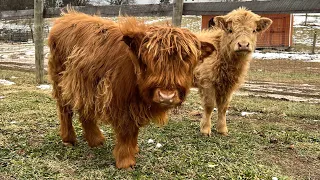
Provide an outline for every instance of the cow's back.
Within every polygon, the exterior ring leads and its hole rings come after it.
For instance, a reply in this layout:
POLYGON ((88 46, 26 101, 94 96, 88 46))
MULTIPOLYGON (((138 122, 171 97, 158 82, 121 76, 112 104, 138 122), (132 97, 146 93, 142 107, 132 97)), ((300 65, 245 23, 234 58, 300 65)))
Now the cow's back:
MULTIPOLYGON (((50 50, 51 54, 54 56, 58 55, 58 57, 54 57, 49 60, 55 62, 52 62, 60 65, 64 64, 68 57, 76 54, 81 55, 80 52, 87 53, 85 56, 96 56, 95 60, 100 60, 97 58, 104 58, 97 56, 99 54, 99 50, 101 54, 111 54, 104 51, 113 51, 112 48, 107 49, 105 48, 108 44, 111 46, 115 43, 121 41, 122 35, 120 31, 118 26, 114 22, 97 17, 87 15, 85 14, 73 12, 66 14, 56 20, 49 34, 48 43, 50 50)), ((123 43, 124 49, 126 49, 124 44, 123 43)), ((70 61, 72 58, 67 59, 70 61)))
MULTIPOLYGON (((97 93, 106 83, 111 84, 115 77, 114 73, 127 71, 127 75, 133 73, 133 69, 128 52, 128 46, 122 40, 123 36, 119 28, 119 25, 111 21, 96 17, 74 12, 69 12, 56 20, 54 25, 50 31, 48 43, 51 53, 48 64, 49 75, 53 85, 53 96, 58 99, 69 104, 75 109, 86 111, 94 109, 97 93)), ((120 79, 124 79, 127 77, 116 77, 120 79)))

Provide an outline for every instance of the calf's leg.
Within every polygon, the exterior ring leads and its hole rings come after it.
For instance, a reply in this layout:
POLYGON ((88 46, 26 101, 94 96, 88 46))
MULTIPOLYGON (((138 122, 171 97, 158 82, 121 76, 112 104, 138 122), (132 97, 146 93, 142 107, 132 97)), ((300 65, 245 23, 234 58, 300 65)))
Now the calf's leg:
POLYGON ((64 144, 68 146, 69 145, 75 145, 76 141, 76 136, 72 123, 72 119, 73 113, 72 108, 68 105, 61 105, 63 104, 58 102, 58 114, 60 121, 60 135, 64 144))
POLYGON ((139 127, 136 126, 135 123, 130 123, 132 124, 127 124, 122 126, 114 127, 116 136, 116 144, 114 149, 113 152, 116 162, 116 167, 120 169, 123 168, 129 168, 135 165, 136 164, 135 155, 139 150, 138 148, 137 141, 138 137, 139 127))
POLYGON ((217 94, 216 98, 216 102, 218 110, 218 117, 217 126, 216 128, 218 133, 222 134, 223 135, 228 135, 228 131, 226 121, 226 112, 231 99, 232 93, 226 93, 224 94, 217 94))
POLYGON ((201 88, 200 93, 202 99, 204 111, 200 124, 200 131, 203 135, 208 136, 212 135, 211 134, 211 118, 212 112, 214 108, 214 99, 212 94, 215 93, 210 89, 202 89, 201 88))
POLYGON ((84 136, 90 147, 95 147, 103 145, 105 138, 101 132, 96 121, 93 119, 88 118, 81 113, 80 116, 80 120, 82 127, 84 131, 84 136))

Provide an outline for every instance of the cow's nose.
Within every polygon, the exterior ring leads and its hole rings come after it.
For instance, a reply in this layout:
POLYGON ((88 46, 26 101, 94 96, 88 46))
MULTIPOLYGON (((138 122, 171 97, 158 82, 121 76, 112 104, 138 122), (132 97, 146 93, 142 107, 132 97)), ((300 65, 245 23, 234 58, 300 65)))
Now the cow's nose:
POLYGON ((238 49, 241 50, 249 50, 249 42, 238 42, 238 49))
POLYGON ((160 102, 165 103, 172 103, 174 98, 176 94, 174 91, 162 91, 160 90, 159 92, 160 102))

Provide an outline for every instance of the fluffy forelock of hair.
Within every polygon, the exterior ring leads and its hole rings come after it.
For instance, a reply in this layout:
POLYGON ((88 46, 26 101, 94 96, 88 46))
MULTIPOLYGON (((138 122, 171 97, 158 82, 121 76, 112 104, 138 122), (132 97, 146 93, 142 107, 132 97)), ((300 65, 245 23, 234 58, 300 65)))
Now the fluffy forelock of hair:
POLYGON ((158 80, 159 83, 163 83, 167 86, 176 85, 177 80, 179 85, 183 86, 184 84, 179 77, 186 77, 185 73, 190 73, 193 68, 196 64, 200 55, 200 41, 189 31, 184 29, 176 28, 168 26, 154 26, 150 28, 144 42, 140 45, 140 57, 146 58, 144 63, 148 66, 152 72, 159 75, 158 80), (176 77, 174 78, 167 78, 169 77, 176 77), (173 56, 176 59, 172 59, 173 56))
POLYGON ((229 13, 225 16, 227 22, 231 21, 235 23, 236 25, 236 23, 253 22, 259 21, 260 17, 259 15, 255 14, 246 8, 245 7, 241 7, 239 8, 234 10, 229 13))
MULTIPOLYGON (((200 55, 200 41, 189 30, 180 28, 175 28, 169 25, 165 26, 160 26, 148 25, 140 21, 133 17, 126 17, 124 18, 120 17, 119 21, 121 32, 125 35, 131 36, 134 34, 142 33, 146 33, 144 38, 140 46, 138 54, 139 57, 144 54, 153 54, 148 58, 156 59, 160 62, 167 63, 168 59, 164 59, 172 55, 176 52, 181 61, 186 60, 182 57, 193 55, 195 62, 191 62, 193 63, 197 62, 200 55), (147 48, 148 50, 147 52, 142 48, 147 48), (185 55, 182 54, 185 53, 185 55)), ((155 63, 152 61, 148 61, 146 63, 155 63)), ((151 64, 150 64, 150 67, 155 67, 151 64)))
POLYGON ((184 61, 182 53, 187 53, 184 55, 194 55, 198 58, 200 44, 195 35, 194 35, 187 30, 186 29, 176 28, 168 26, 154 26, 150 28, 150 31, 147 36, 147 40, 144 42, 146 46, 149 50, 148 53, 154 52, 152 58, 158 57, 158 53, 160 53, 160 59, 174 54, 175 51, 182 62, 184 61))

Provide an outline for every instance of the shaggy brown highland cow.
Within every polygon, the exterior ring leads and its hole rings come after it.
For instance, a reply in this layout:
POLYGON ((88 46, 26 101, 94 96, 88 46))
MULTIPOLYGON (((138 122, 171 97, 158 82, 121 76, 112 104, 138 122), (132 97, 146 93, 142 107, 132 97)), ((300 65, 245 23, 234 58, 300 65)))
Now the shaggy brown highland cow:
POLYGON ((226 112, 233 94, 243 82, 246 75, 251 57, 256 45, 257 35, 267 29, 272 23, 272 19, 261 17, 244 8, 239 8, 231 12, 224 16, 218 16, 214 18, 216 26, 210 30, 206 30, 198 34, 198 39, 212 43, 217 49, 214 53, 205 59, 203 63, 199 64, 194 71, 195 75, 195 86, 199 88, 199 92, 202 99, 204 110, 203 116, 200 125, 200 130, 202 134, 210 136, 211 132, 211 115, 214 108, 216 106, 218 110, 218 119, 216 128, 218 132, 226 136, 228 132, 226 124, 226 112))
POLYGON ((199 59, 210 55, 215 48, 211 43, 201 42, 189 30, 171 27, 148 26, 132 18, 124 18, 119 24, 101 18, 72 11, 70 11, 57 19, 49 34, 49 44, 51 55, 49 62, 49 73, 53 86, 53 95, 57 100, 58 113, 60 121, 61 138, 64 143, 74 145, 76 141, 76 135, 72 123, 73 112, 77 112, 84 131, 84 136, 89 146, 95 147, 103 144, 105 139, 98 126, 99 121, 112 125, 116 135, 116 144, 113 152, 117 168, 128 168, 135 165, 135 155, 138 151, 137 141, 139 128, 147 124, 151 121, 161 125, 166 124, 167 120, 167 111, 171 108, 179 105, 184 101, 192 82, 194 69, 199 59))

